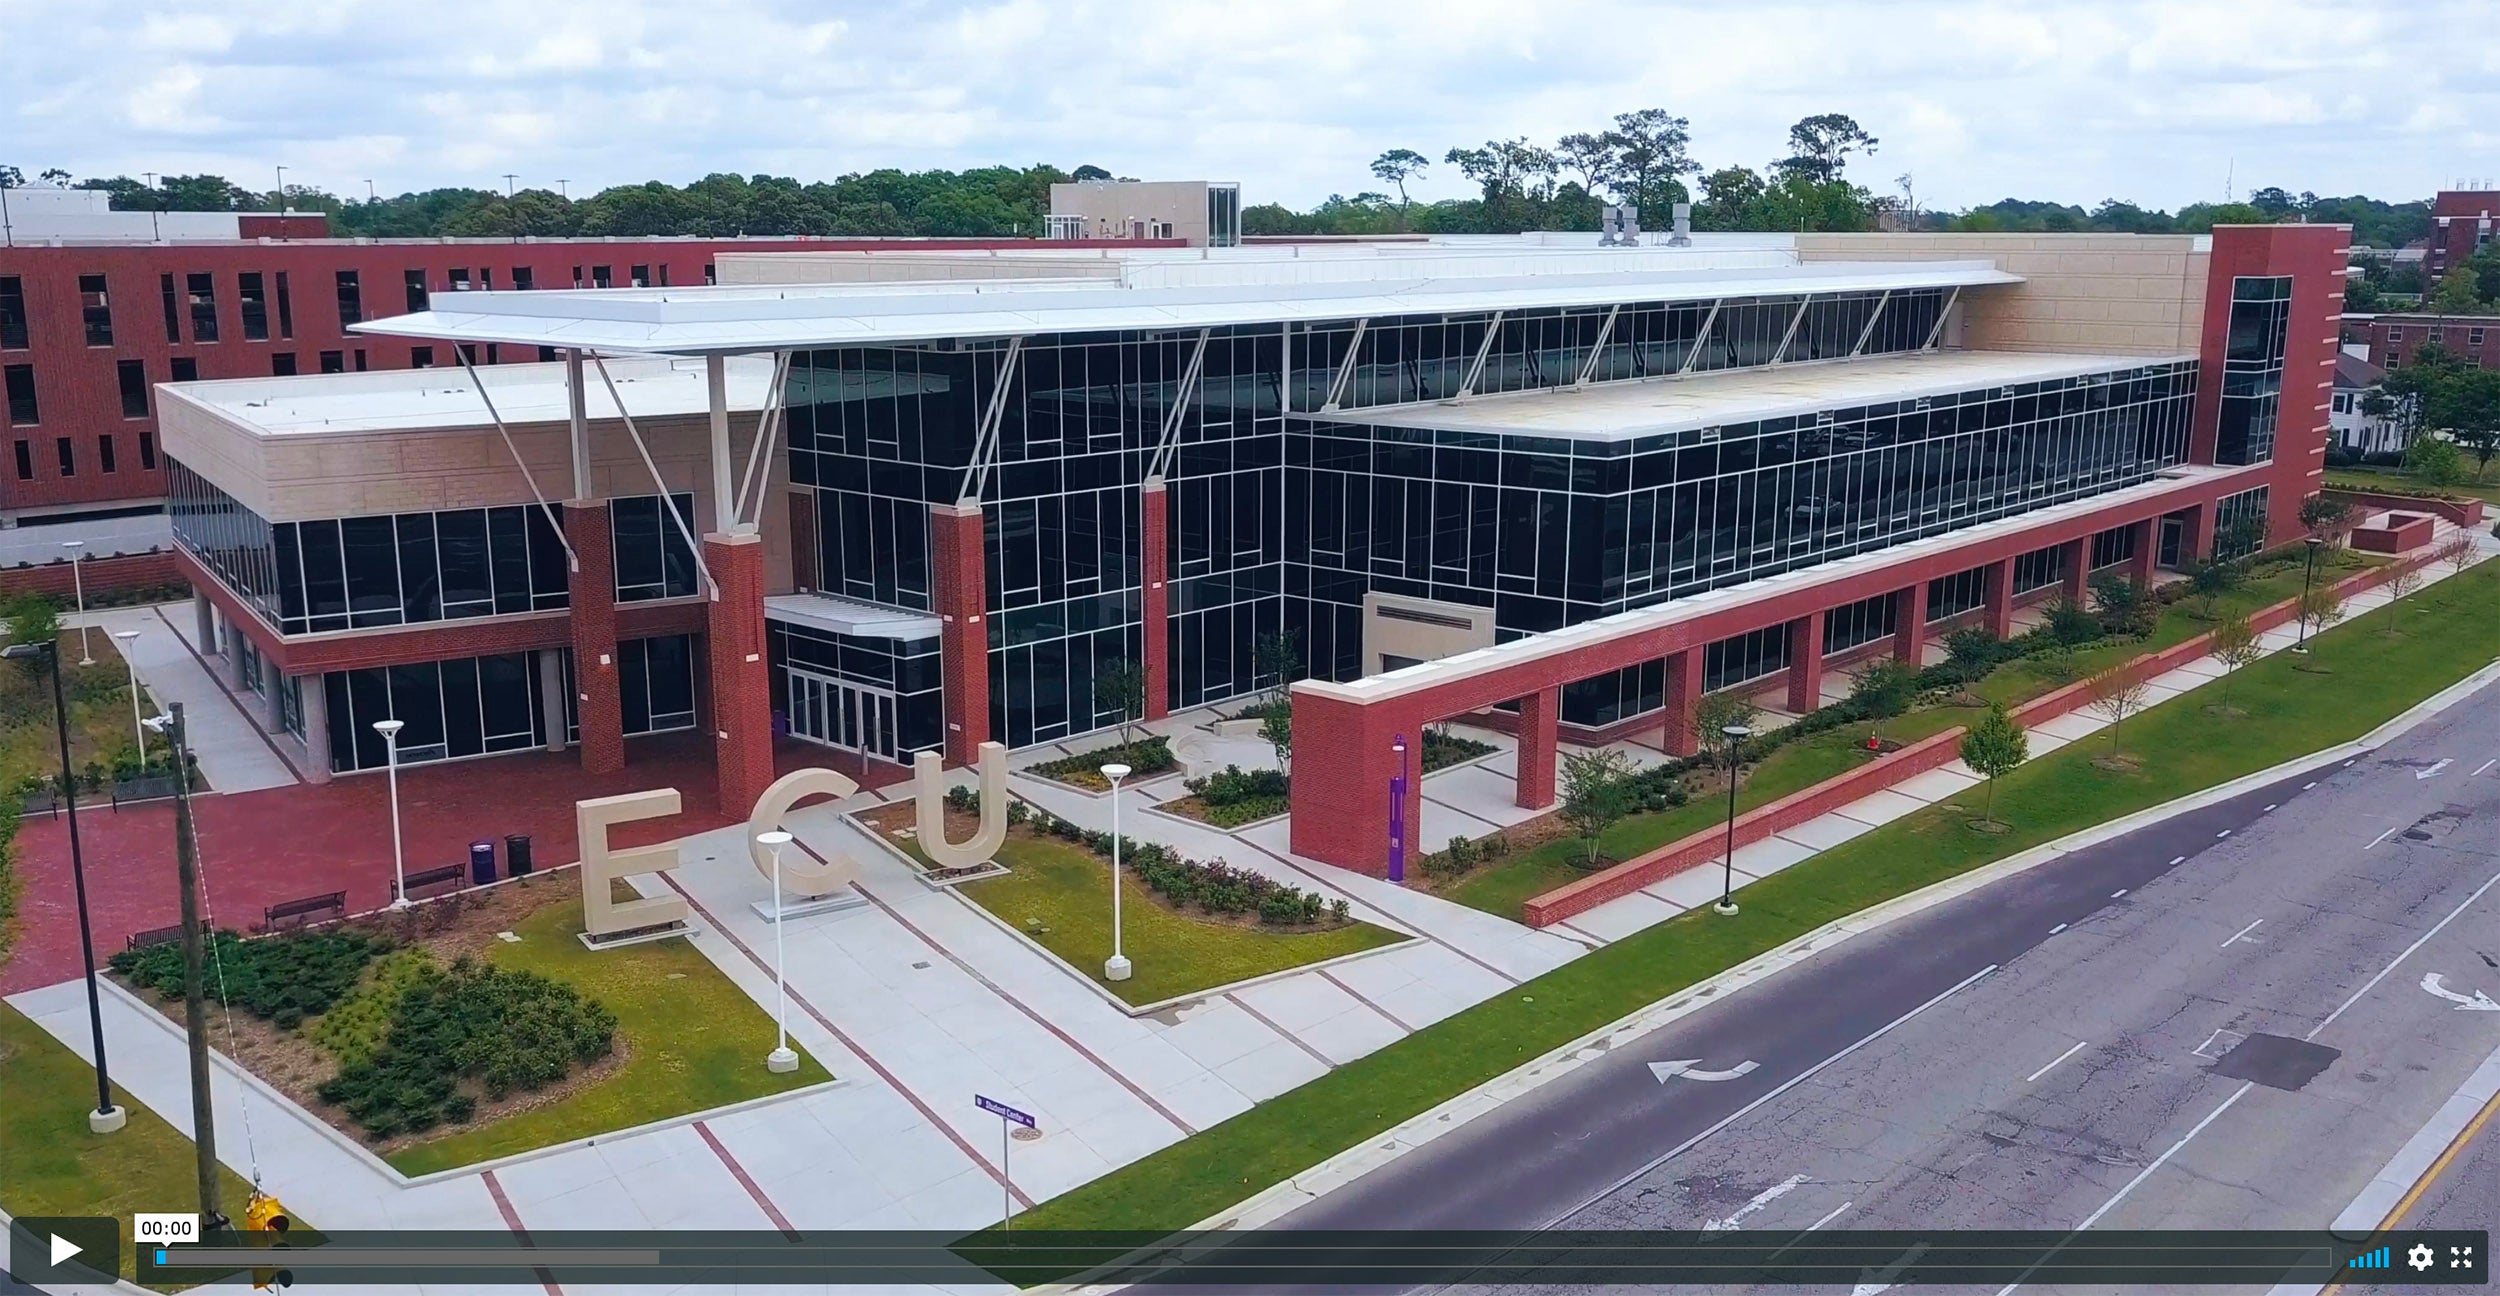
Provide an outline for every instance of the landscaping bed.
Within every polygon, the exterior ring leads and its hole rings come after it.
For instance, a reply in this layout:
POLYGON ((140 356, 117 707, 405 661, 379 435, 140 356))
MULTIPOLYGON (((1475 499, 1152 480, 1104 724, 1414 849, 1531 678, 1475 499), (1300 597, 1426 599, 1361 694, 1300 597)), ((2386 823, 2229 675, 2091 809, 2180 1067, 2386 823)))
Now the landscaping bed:
MULTIPOLYGON (((800 1072, 774 1076, 762 1064, 775 1036, 770 1018, 684 939, 590 951, 580 944, 581 906, 571 878, 517 881, 371 919, 256 940, 218 933, 219 959, 211 963, 211 1043, 322 1120, 364 1142, 405 1174, 422 1174, 700 1111, 829 1079, 820 1064, 804 1057, 800 1072), (230 1012, 216 1007, 215 979, 220 961, 230 1012)), ((115 955, 113 973, 179 1021, 182 977, 178 944, 115 955)))
MULTIPOLYGON (((1122 839, 1123 950, 1135 964, 1132 979, 1110 984, 1099 975, 1111 951, 1108 834, 1085 829, 1011 801, 1009 833, 996 858, 1007 874, 960 884, 954 890, 1130 1006, 1150 1004, 1402 941, 1408 937, 1349 917, 1347 905, 1219 861, 1188 861, 1161 844, 1122 839)), ((926 864, 914 838, 899 831, 913 822, 906 806, 884 806, 858 816, 898 849, 926 864)), ((975 813, 949 806, 949 836, 960 839, 974 831, 975 813)))
MULTIPOLYGON (((1227 829, 1235 828, 1287 813, 1290 808, 1290 774, 1273 770, 1244 770, 1233 764, 1224 770, 1185 781, 1188 795, 1162 803, 1157 809, 1227 829)), ((1437 728, 1425 729, 1420 755, 1423 774, 1495 753, 1498 747, 1437 728)), ((1276 704, 1260 704, 1267 709, 1276 704)))
POLYGON ((1153 735, 1108 747, 1026 767, 1025 772, 1097 793, 1109 791, 1109 782, 1100 772, 1101 765, 1117 763, 1128 765, 1131 771, 1128 781, 1132 782, 1171 772, 1179 768, 1179 762, 1171 751, 1166 736, 1153 735))
POLYGON ((2357 737, 2485 665, 2500 634, 2500 563, 2459 574, 2455 598, 2408 612, 2403 635, 2387 639, 2372 612, 2312 637, 2312 649, 2335 666, 2334 687, 2321 687, 2279 653, 2240 670, 2230 688, 2234 707, 2247 714, 2219 721, 2205 709, 2214 683, 2148 709, 2129 722, 2126 746, 2142 758, 2138 770, 2115 773, 2092 765, 2100 744, 2073 744, 2000 779, 1992 816, 2010 829, 1995 835, 1972 830, 1978 793, 1914 813, 1748 886, 1738 917, 1695 911, 1653 926, 1404 1038, 1220 1124, 1041 1204, 1018 1219, 1019 1228, 1039 1230, 1185 1228, 1555 1048, 1839 918, 2058 837, 2357 737))

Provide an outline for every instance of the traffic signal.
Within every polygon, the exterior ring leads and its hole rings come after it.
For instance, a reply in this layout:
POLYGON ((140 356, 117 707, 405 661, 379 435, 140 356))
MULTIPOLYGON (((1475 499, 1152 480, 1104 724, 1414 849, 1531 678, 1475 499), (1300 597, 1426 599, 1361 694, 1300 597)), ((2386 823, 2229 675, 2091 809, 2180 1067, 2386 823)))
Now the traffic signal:
MULTIPOLYGON (((253 1245, 282 1250, 288 1246, 286 1238, 293 1222, 286 1208, 274 1197, 255 1191, 246 1207, 244 1223, 253 1245)), ((291 1270, 273 1267, 255 1267, 252 1272, 254 1290, 284 1289, 291 1286, 294 1280, 291 1270)))

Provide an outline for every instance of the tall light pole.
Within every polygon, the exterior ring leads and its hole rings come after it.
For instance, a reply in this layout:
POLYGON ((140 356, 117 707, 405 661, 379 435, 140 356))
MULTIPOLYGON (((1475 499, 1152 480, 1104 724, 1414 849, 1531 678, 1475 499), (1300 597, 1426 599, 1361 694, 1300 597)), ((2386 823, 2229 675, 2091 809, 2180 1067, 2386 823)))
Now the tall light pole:
POLYGON ((788 1046, 786 1028, 786 985, 784 967, 782 860, 783 850, 795 839, 788 831, 774 830, 757 835, 756 841, 767 848, 772 861, 773 915, 775 942, 774 972, 776 988, 776 1022, 777 1046, 767 1057, 767 1070, 774 1073, 791 1073, 798 1068, 797 1054, 788 1046))
POLYGON ((135 676, 135 665, 132 661, 130 649, 140 632, 136 630, 114 631, 112 637, 119 641, 127 670, 134 725, 134 737, 137 742, 140 771, 146 770, 146 730, 142 714, 139 686, 135 676))
POLYGON ((1737 789, 1741 742, 1753 732, 1745 725, 1728 725, 1721 730, 1727 741, 1727 768, 1728 802, 1722 898, 1714 905, 1714 911, 1723 916, 1732 916, 1738 913, 1738 906, 1732 899, 1733 856, 1736 849, 1734 827, 1737 814, 1737 789))
POLYGON ((190 1074, 195 1165, 200 1212, 211 1229, 228 1227, 222 1209, 207 1040, 205 945, 206 936, 199 895, 195 830, 190 797, 187 738, 183 703, 172 702, 166 713, 147 723, 165 733, 176 772, 176 856, 181 918, 186 1040, 190 1074))
POLYGON ((71 552, 77 613, 80 619, 81 657, 79 665, 91 667, 94 663, 91 654, 84 616, 83 593, 83 571, 82 564, 86 542, 82 540, 62 541, 63 547, 71 552))
POLYGON ((105 1043, 101 1023, 100 999, 77 813, 75 779, 72 769, 60 656, 57 640, 46 643, 19 643, 0 651, 0 657, 18 658, 40 657, 50 669, 55 704, 60 766, 60 790, 67 812, 75 897, 78 914, 97 1088, 97 1104, 89 1116, 90 1132, 101 1134, 115 1132, 125 1126, 128 1114, 112 1102, 105 1043))
POLYGON ((2291 652, 2306 654, 2305 640, 2309 617, 2307 602, 2311 589, 2317 557, 2323 545, 2323 538, 2313 535, 2306 538, 2303 593, 2302 600, 2298 607, 2298 638, 2291 652))
POLYGON ((1132 772, 1127 764, 1111 763, 1099 768, 1111 785, 1111 823, 1112 857, 1111 864, 1113 939, 1113 951, 1103 967, 1106 981, 1117 982, 1128 980, 1132 973, 1131 961, 1124 955, 1122 941, 1121 895, 1121 836, 1119 816, 1121 781, 1132 772))
POLYGON ((373 722, 372 727, 383 736, 386 744, 386 759, 395 871, 394 898, 389 908, 404 911, 412 905, 405 892, 404 875, 404 856, 400 810, 396 786, 396 738, 405 723, 394 718, 373 722))

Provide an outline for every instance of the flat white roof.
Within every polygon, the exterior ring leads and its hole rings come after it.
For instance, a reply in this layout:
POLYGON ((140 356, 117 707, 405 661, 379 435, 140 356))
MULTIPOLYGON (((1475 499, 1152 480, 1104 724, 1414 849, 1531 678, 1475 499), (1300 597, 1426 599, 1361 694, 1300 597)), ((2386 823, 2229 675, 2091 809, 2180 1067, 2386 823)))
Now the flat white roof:
POLYGON ((2272 466, 2179 465, 2134 486, 2034 510, 1736 585, 1678 598, 1343 683, 1307 679, 1292 684, 1292 691, 1366 702, 1405 695, 1478 674, 1484 670, 1566 654, 1624 635, 1663 627, 1822 585, 1856 574, 1910 564, 1978 542, 2091 513, 2118 504, 2160 496, 2189 482, 2244 478, 2249 486, 2262 485, 2272 466))
POLYGON ((1792 248, 1605 248, 1504 244, 1484 247, 1400 244, 1318 248, 1266 247, 1128 252, 1110 260, 1084 252, 1015 254, 1025 271, 1012 276, 845 283, 758 284, 663 289, 470 292, 439 297, 429 311, 356 325, 358 331, 414 337, 670 354, 732 353, 1110 330, 1189 330, 1238 324, 1603 306, 1619 303, 1960 287, 2022 282, 1988 261, 1802 262, 1792 248))
MULTIPOLYGON (((195 404, 265 436, 347 432, 471 428, 491 425, 486 397, 507 424, 565 422, 569 416, 563 363, 480 365, 475 371, 487 390, 484 398, 466 370, 455 367, 218 380, 158 385, 162 394, 195 404)), ((695 358, 636 357, 608 359, 606 367, 635 418, 701 415, 710 409, 703 362, 695 358)), ((734 412, 754 412, 763 408, 774 365, 767 357, 732 357, 726 364, 728 407, 734 412)), ((619 411, 595 367, 585 365, 586 411, 591 419, 614 419, 619 411)))
POLYGON ((908 642, 936 637, 942 630, 941 620, 936 615, 895 609, 821 594, 807 593, 768 596, 764 601, 765 618, 857 637, 881 638, 908 642))
POLYGON ((1905 400, 1979 388, 2045 381, 2198 358, 2191 354, 2167 356, 2117 356, 2027 352, 1937 351, 1916 354, 1806 363, 1782 367, 1597 384, 1583 389, 1507 393, 1456 401, 1341 412, 1344 422, 1580 439, 1612 440, 1859 405, 1905 400))

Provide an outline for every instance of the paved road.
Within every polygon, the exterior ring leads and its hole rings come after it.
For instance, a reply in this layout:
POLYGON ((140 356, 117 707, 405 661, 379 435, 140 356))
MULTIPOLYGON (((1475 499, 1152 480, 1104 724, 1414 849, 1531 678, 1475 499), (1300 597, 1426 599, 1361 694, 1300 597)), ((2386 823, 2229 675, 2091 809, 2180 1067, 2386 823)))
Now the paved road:
MULTIPOLYGON (((2492 688, 2359 761, 2250 793, 2039 867, 1852 942, 1654 1033, 1288 1216, 1281 1228, 1696 1228, 1735 1217, 1743 1228, 2323 1227, 2500 1040, 2500 1013, 2463 1011, 2420 986, 2429 971, 2452 993, 2500 992, 2500 769, 2500 694, 2492 688), (1677 1058, 1749 1073, 1718 1082, 1655 1078, 1647 1064, 1677 1058)), ((2480 1198, 2456 1197, 2460 1212, 2488 1206, 2488 1175, 2480 1198)))

